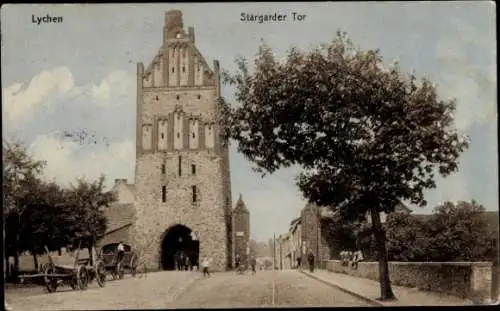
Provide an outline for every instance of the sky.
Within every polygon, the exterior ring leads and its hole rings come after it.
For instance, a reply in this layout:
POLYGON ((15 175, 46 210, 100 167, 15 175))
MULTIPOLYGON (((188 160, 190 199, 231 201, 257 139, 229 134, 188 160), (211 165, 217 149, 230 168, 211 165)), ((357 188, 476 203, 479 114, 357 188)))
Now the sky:
MULTIPOLYGON (((471 139, 470 148, 460 156, 459 171, 445 179, 438 179, 437 188, 426 192, 427 208, 412 207, 419 213, 429 213, 438 204, 447 200, 477 200, 489 210, 498 210, 498 190, 495 4, 484 2, 431 2, 301 3, 141 4, 77 4, 35 5, 25 4, 1 6, 2 60, 2 129, 4 138, 22 140, 35 158, 48 161, 44 175, 66 186, 78 177, 96 178, 104 173, 110 187, 116 178, 126 178, 133 183, 135 158, 135 134, 136 64, 141 61, 147 66, 162 44, 164 12, 173 9, 183 10, 184 28, 195 26, 196 45, 211 66, 216 58, 225 70, 234 71, 236 56, 253 59, 262 38, 280 58, 293 46, 306 50, 333 39, 340 28, 362 49, 379 48, 387 65, 397 59, 404 70, 428 77, 437 82, 439 93, 443 99, 457 98, 456 126, 471 139), (289 15, 284 22, 272 23, 241 22, 241 13, 289 15), (47 15, 64 17, 62 23, 36 25, 32 20, 47 15), (77 141, 65 139, 64 132, 75 133, 85 132, 90 140, 77 141), (307 16, 301 21, 291 21, 292 11, 307 16)), ((294 182, 298 168, 284 169, 264 178, 250 170, 252 165, 238 152, 234 143, 231 147, 230 160, 233 202, 241 194, 251 214, 251 237, 264 242, 275 233, 284 233, 306 203, 294 182)), ((224 87, 221 95, 234 102, 231 88, 224 87)))

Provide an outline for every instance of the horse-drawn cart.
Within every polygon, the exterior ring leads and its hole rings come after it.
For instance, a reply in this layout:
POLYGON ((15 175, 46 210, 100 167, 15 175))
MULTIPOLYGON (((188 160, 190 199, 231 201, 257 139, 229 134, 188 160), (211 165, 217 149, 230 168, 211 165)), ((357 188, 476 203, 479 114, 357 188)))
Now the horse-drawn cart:
POLYGON ((122 260, 118 261, 118 255, 116 251, 102 251, 100 257, 103 264, 106 272, 110 273, 114 280, 119 279, 123 279, 125 272, 125 270, 129 270, 130 274, 135 277, 139 263, 139 259, 137 254, 132 251, 125 251, 122 260))
POLYGON ((90 259, 79 259, 78 256, 80 248, 76 250, 74 265, 59 265, 55 264, 47 247, 45 247, 49 261, 42 266, 41 273, 33 275, 21 276, 21 278, 36 278, 43 277, 45 285, 49 293, 55 292, 60 285, 67 285, 76 291, 76 289, 85 290, 91 282, 95 279, 99 287, 103 287, 105 283, 105 267, 102 261, 98 260, 94 262, 94 266, 90 265, 90 259))

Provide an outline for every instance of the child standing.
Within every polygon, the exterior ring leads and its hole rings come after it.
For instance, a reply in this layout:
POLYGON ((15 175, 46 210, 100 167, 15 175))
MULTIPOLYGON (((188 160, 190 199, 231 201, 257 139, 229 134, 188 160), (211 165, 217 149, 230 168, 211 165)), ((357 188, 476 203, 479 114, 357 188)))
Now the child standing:
POLYGON ((202 262, 203 274, 205 276, 210 276, 209 269, 210 262, 209 258, 205 257, 202 262))

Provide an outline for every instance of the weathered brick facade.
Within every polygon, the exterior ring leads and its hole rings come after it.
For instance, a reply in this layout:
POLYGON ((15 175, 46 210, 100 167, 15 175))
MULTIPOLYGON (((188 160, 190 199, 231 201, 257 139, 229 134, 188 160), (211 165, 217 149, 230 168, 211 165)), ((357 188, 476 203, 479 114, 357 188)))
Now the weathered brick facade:
POLYGON ((233 227, 234 233, 233 237, 234 245, 234 259, 238 253, 242 264, 248 264, 248 251, 250 235, 250 217, 249 212, 244 203, 241 194, 238 200, 233 211, 233 227))
POLYGON ((318 265, 322 261, 330 259, 332 250, 330 248, 323 230, 322 222, 327 220, 325 213, 324 208, 319 208, 317 205, 308 203, 301 212, 302 255, 302 262, 304 267, 308 267, 307 256, 310 250, 314 254, 315 262, 318 265), (321 222, 320 219, 324 219, 321 222))
POLYGON ((160 265, 162 239, 169 228, 178 224, 185 226, 197 233, 200 243, 200 257, 211 257, 213 270, 224 270, 230 266, 232 249, 231 232, 231 201, 228 148, 221 143, 219 127, 216 121, 219 111, 220 83, 218 62, 214 60, 214 69, 210 68, 194 44, 194 29, 190 27, 187 34, 183 29, 182 14, 179 10, 166 12, 163 45, 146 70, 141 62, 137 67, 137 122, 135 184, 135 198, 136 220, 133 226, 132 234, 134 238, 133 247, 141 253, 150 269, 158 269, 160 265))

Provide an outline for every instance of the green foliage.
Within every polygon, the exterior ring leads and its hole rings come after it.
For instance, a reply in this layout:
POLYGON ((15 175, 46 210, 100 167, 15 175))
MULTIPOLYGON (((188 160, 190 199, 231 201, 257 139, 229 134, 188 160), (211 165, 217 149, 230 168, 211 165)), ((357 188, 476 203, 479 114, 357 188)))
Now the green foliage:
POLYGON ((389 215, 385 224, 387 240, 387 248, 389 260, 396 261, 424 261, 426 249, 426 245, 425 241, 426 237, 426 233, 421 220, 413 216, 407 212, 397 212, 389 215))
POLYGON ((272 268, 273 264, 273 262, 271 260, 267 259, 266 258, 263 262, 264 268, 267 269, 272 268))
POLYGON ((224 82, 235 87, 235 100, 241 105, 232 107, 221 98, 220 103, 221 110, 220 125, 224 130, 223 141, 235 140, 238 144, 238 151, 256 165, 255 170, 263 174, 272 173, 281 168, 297 165, 303 169, 295 181, 306 199, 320 206, 331 206, 340 211, 345 219, 354 220, 370 212, 380 263, 381 298, 388 299, 395 297, 390 287, 385 240, 379 218, 380 212, 392 213, 402 199, 425 207, 424 190, 435 187, 435 173, 445 176, 457 170, 457 158, 468 146, 468 139, 457 132, 453 125, 456 104, 454 100, 446 101, 439 99, 435 85, 425 79, 418 81, 415 74, 403 74, 397 64, 385 70, 379 50, 362 51, 354 46, 345 33, 339 33, 331 43, 307 52, 292 48, 284 62, 277 62, 270 48, 263 44, 254 60, 255 68, 251 73, 245 59, 237 59, 238 72, 234 74, 223 73, 224 82))
POLYGON ((322 221, 322 233, 325 237, 330 249, 334 251, 333 256, 338 258, 340 251, 348 250, 353 251, 357 250, 357 246, 358 235, 361 227, 361 223, 357 222, 349 222, 345 221, 339 213, 335 213, 332 219, 322 221))
POLYGON ((102 208, 107 206, 115 200, 114 196, 109 192, 104 192, 104 177, 92 182, 77 179, 77 183, 69 188, 62 188, 57 183, 45 181, 41 178, 45 162, 37 161, 30 157, 25 147, 20 143, 5 144, 3 149, 4 171, 3 181, 4 199, 4 215, 5 233, 4 240, 6 256, 18 256, 19 252, 28 251, 34 254, 40 254, 44 252, 44 245, 53 251, 69 244, 77 244, 81 239, 84 243, 82 247, 90 246, 106 229, 106 221, 102 208))
POLYGON ((78 246, 78 243, 82 242, 82 247, 87 247, 92 245, 95 240, 105 232, 107 220, 104 215, 103 207, 109 206, 115 199, 114 195, 110 192, 104 192, 104 176, 101 176, 97 181, 88 182, 82 179, 77 180, 76 185, 72 185, 65 193, 67 204, 65 219, 68 225, 69 230, 72 234, 71 242, 74 246, 78 246))
POLYGON ((489 261, 493 260, 497 251, 496 243, 498 236, 498 230, 494 228, 489 228, 487 216, 484 207, 473 201, 471 202, 459 202, 455 204, 451 202, 446 202, 436 208, 434 213, 424 218, 405 213, 394 213, 389 216, 386 223, 387 228, 388 252, 390 260, 399 261, 432 261, 436 262, 459 261, 489 261))
POLYGON ((462 201, 455 204, 447 202, 442 205, 437 207, 433 215, 425 224, 426 240, 427 260, 431 259, 434 261, 473 261, 492 260, 497 250, 496 243, 498 231, 489 230, 489 226, 484 207, 476 202, 464 202, 462 201))
POLYGON ((344 33, 339 33, 333 42, 307 53, 292 49, 284 63, 275 61, 271 48, 262 45, 255 59, 255 70, 251 74, 244 59, 237 59, 238 74, 224 74, 225 82, 236 87, 235 97, 240 106, 234 108, 225 103, 222 123, 225 127, 225 137, 238 141, 238 150, 258 166, 254 169, 264 173, 272 173, 280 168, 300 164, 304 169, 296 182, 306 198, 319 205, 340 206, 347 215, 362 215, 370 208, 391 213, 402 198, 415 204, 426 205, 422 190, 435 187, 434 177, 437 170, 443 177, 457 169, 457 158, 469 143, 453 127, 453 116, 455 101, 444 101, 438 98, 435 86, 424 78, 419 84, 415 76, 402 74, 397 64, 389 69, 383 69, 382 58, 377 50, 359 51, 344 33))

